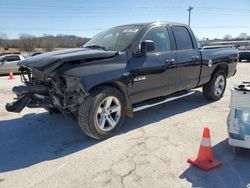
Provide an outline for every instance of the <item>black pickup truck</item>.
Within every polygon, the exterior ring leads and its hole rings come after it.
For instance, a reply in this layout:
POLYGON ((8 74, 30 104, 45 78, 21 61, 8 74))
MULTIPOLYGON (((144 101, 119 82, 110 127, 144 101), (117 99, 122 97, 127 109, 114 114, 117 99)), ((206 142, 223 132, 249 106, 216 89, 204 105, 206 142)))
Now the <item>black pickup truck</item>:
POLYGON ((238 54, 235 48, 227 48, 199 50, 193 33, 187 25, 167 22, 148 23, 125 25, 115 27, 102 32, 94 37, 81 48, 46 53, 23 60, 20 64, 20 73, 24 85, 13 87, 13 92, 18 96, 14 102, 6 104, 6 111, 19 112, 26 106, 32 108, 44 108, 51 112, 60 112, 78 118, 79 124, 84 133, 96 139, 104 139, 110 137, 122 124, 126 115, 132 117, 134 112, 192 94, 191 88, 203 87, 203 95, 210 100, 218 100, 222 97, 226 87, 226 78, 233 76, 236 72, 238 54))

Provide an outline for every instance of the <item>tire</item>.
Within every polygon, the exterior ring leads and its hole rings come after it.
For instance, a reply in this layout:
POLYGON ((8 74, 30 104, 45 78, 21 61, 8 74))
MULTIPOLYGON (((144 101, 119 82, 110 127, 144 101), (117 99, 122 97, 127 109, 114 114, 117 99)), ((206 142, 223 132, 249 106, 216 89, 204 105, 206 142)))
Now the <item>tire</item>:
POLYGON ((112 87, 103 86, 98 88, 94 90, 90 94, 79 107, 78 117, 79 125, 83 132, 87 135, 95 139, 102 140, 111 137, 118 128, 122 125, 124 121, 125 111, 125 100, 123 94, 118 90, 112 87), (111 112, 111 108, 113 108, 115 112, 111 112))
POLYGON ((226 85, 226 76, 224 71, 220 70, 219 70, 214 73, 213 73, 211 78, 209 82, 203 86, 203 94, 206 99, 215 101, 220 99, 222 98, 225 91, 226 85), (217 91, 216 89, 217 87, 217 91))

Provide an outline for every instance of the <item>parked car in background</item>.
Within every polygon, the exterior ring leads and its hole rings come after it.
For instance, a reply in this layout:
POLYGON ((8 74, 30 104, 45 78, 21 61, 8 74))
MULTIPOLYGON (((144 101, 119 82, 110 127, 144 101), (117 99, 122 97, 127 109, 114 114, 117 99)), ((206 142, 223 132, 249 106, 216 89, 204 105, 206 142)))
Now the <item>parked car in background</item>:
POLYGON ((23 56, 22 56, 18 54, 10 54, 6 55, 0 56, 0 72, 1 76, 3 74, 9 74, 10 72, 14 73, 18 73, 19 66, 17 64, 19 61, 24 59, 23 56))
POLYGON ((239 52, 239 61, 242 62, 240 61, 245 60, 250 61, 250 46, 242 46, 238 48, 239 52))

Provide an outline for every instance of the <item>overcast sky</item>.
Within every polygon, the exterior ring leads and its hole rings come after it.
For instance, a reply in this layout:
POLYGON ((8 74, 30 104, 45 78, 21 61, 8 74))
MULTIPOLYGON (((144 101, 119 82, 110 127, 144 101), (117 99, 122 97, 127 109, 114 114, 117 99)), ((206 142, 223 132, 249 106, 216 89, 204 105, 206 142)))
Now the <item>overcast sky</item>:
POLYGON ((200 38, 206 37, 211 38, 222 38, 225 34, 229 34, 234 37, 243 32, 250 34, 250 0, 211 0, 207 1, 199 0, 122 0, 107 0, 103 1, 93 0, 86 1, 82 0, 30 0, 14 0, 6 1, 0 0, 0 19, 1 17, 0 32, 6 33, 9 38, 18 38, 20 33, 28 33, 36 36, 40 36, 44 34, 71 34, 86 37, 91 37, 102 30, 113 26, 131 23, 157 21, 168 21, 188 23, 188 14, 187 9, 189 5, 194 7, 191 17, 191 26, 194 31, 196 36, 200 38))

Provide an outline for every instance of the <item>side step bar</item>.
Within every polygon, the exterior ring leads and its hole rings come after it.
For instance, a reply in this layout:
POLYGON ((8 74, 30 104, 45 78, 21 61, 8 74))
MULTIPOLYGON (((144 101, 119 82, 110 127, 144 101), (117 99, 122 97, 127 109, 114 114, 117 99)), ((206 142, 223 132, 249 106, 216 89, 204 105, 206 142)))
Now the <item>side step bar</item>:
POLYGON ((181 98, 194 94, 195 92, 191 90, 187 90, 189 91, 181 92, 180 93, 180 94, 177 93, 173 95, 168 96, 159 101, 154 103, 150 103, 142 102, 141 105, 137 104, 133 109, 133 112, 135 112, 149 108, 155 106, 165 103, 181 98))

